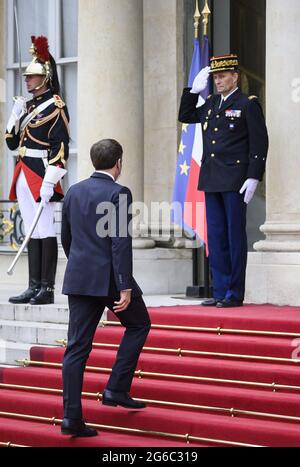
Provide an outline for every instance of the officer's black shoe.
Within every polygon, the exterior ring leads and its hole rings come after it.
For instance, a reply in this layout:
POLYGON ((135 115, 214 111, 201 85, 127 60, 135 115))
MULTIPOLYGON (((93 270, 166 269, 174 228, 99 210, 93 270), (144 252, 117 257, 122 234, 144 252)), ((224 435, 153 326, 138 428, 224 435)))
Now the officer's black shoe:
POLYGON ((32 305, 40 305, 53 304, 54 302, 54 288, 45 286, 42 285, 42 286, 38 294, 31 298, 29 302, 32 305))
POLYGON ((98 433, 95 429, 88 428, 83 420, 76 420, 65 418, 64 418, 62 422, 61 429, 61 433, 64 435, 70 435, 76 437, 93 437, 98 435, 98 433))
POLYGON ((54 304, 54 288, 56 271, 57 263, 57 253, 58 255, 57 238, 55 237, 49 237, 41 240, 42 248, 41 280, 41 290, 35 297, 30 300, 30 305, 39 305, 54 304))
POLYGON ((243 302, 242 300, 230 299, 225 299, 223 300, 218 302, 216 306, 218 307, 216 308, 230 308, 239 307, 243 306, 243 302))
POLYGON ((212 307, 217 305, 218 301, 217 299, 211 298, 206 300, 205 300, 201 302, 201 306, 208 307, 212 307))
POLYGON ((25 304, 29 303, 32 298, 33 298, 39 293, 40 289, 40 283, 32 281, 31 279, 28 289, 18 296, 11 297, 9 298, 9 302, 15 304, 25 304))
POLYGON ((102 404, 105 405, 112 406, 116 406, 118 405, 126 408, 135 409, 141 409, 146 407, 146 404, 140 401, 137 401, 133 399, 125 392, 117 392, 111 391, 107 389, 103 391, 102 398, 102 404))
POLYGON ((34 297, 39 293, 41 286, 41 258, 42 244, 42 240, 36 239, 30 239, 30 240, 27 246, 28 254, 28 270, 29 282, 28 289, 20 295, 9 298, 9 302, 15 304, 24 304, 29 303, 30 299, 34 297))

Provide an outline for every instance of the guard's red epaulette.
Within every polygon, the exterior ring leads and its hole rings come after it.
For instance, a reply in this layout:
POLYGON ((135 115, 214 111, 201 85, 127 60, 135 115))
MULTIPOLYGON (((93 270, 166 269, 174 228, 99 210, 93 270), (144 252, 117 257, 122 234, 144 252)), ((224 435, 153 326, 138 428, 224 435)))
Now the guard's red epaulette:
POLYGON ((54 104, 59 108, 63 108, 65 105, 65 103, 64 103, 59 95, 53 95, 54 100, 55 100, 54 104))

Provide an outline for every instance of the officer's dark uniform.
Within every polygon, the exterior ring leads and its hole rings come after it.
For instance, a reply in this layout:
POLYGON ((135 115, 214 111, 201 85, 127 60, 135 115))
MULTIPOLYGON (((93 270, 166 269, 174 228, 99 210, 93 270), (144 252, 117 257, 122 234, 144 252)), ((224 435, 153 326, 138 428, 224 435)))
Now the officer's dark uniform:
POLYGON ((203 133, 203 153, 199 185, 199 190, 205 191, 208 234, 209 256, 213 282, 214 296, 216 300, 230 300, 243 301, 245 289, 245 274, 247 258, 246 217, 246 205, 244 201, 244 196, 239 193, 245 181, 250 178, 262 181, 264 173, 268 148, 268 136, 262 109, 256 96, 248 97, 238 89, 220 106, 222 96, 218 95, 209 96, 204 105, 196 109, 199 95, 190 93, 191 88, 186 88, 183 93, 179 114, 179 121, 185 123, 202 123, 203 133))

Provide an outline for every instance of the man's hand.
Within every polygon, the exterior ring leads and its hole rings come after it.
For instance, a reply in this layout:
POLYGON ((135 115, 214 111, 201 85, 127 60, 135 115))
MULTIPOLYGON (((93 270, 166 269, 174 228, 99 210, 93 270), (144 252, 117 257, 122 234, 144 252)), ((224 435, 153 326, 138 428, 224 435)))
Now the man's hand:
POLYGON ((124 290, 120 291, 120 301, 117 301, 113 303, 117 306, 114 306, 113 311, 116 313, 122 312, 122 311, 126 310, 129 305, 131 301, 131 295, 132 291, 130 290, 124 290))
POLYGON ((259 182, 258 180, 249 178, 249 179, 246 180, 240 191, 240 194, 243 194, 245 192, 244 202, 247 204, 249 204, 252 199, 257 188, 259 182))
POLYGON ((50 182, 44 180, 41 187, 40 193, 41 201, 45 204, 49 202, 52 197, 54 193, 54 184, 50 182))
POLYGON ((196 77, 193 83, 191 93, 195 94, 199 94, 202 91, 207 87, 208 79, 210 75, 210 67, 204 67, 196 77))

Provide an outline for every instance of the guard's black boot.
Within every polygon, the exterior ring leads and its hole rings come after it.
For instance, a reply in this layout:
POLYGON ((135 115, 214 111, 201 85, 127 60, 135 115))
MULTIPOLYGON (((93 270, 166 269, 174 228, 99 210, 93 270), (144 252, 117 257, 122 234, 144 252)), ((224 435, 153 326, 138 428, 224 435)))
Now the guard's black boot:
POLYGON ((30 240, 27 246, 28 252, 28 264, 29 284, 28 289, 18 296, 10 297, 9 300, 10 303, 19 304, 26 304, 39 293, 41 286, 41 269, 42 247, 42 241, 39 239, 30 239, 30 240))
POLYGON ((42 240, 42 265, 41 284, 41 288, 38 294, 30 300, 30 305, 37 305, 54 304, 54 289, 57 261, 58 252, 57 239, 56 237, 49 237, 42 240))

